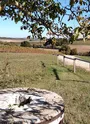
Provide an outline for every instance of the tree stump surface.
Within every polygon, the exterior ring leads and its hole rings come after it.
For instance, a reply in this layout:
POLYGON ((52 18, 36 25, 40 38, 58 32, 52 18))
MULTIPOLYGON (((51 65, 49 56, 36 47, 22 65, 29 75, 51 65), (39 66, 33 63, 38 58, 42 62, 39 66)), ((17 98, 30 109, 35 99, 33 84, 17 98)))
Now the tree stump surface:
POLYGON ((8 89, 0 90, 0 123, 9 124, 13 123, 17 124, 21 123, 19 124, 58 124, 63 120, 64 114, 64 102, 62 98, 62 97, 57 94, 53 92, 41 89, 19 88, 14 88, 12 89, 8 89))

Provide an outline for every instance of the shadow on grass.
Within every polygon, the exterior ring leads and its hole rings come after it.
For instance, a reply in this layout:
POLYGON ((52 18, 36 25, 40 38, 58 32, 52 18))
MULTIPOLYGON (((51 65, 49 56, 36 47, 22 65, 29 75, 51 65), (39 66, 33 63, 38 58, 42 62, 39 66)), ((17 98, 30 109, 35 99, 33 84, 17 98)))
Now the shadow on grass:
MULTIPOLYGON (((68 67, 64 67, 65 68, 66 68, 68 72, 73 73, 73 75, 74 75, 80 78, 82 80, 74 80, 76 79, 72 80, 73 79, 69 80, 68 79, 64 80, 60 79, 56 69, 54 67, 53 71, 55 75, 56 79, 56 80, 65 81, 66 83, 66 81, 79 82, 86 83, 90 83, 90 81, 84 80, 84 78, 80 75, 76 73, 74 73, 73 69, 72 69, 68 67)), ((63 65, 61 66, 63 67, 63 65)))
MULTIPOLYGON (((75 74, 72 68, 71 70, 69 67, 63 67, 65 68, 71 73, 72 73, 76 76, 82 79, 83 80, 72 80, 70 81, 74 81, 81 82, 90 83, 90 81, 85 81, 83 77, 76 72, 75 74)), ((66 80, 69 81, 71 80, 66 80)))
POLYGON ((68 80, 60 80, 63 81, 67 81, 78 82, 86 83, 90 83, 90 81, 78 80, 70 80, 66 79, 68 80))
POLYGON ((44 62, 41 61, 42 67, 45 68, 46 67, 44 62))
POLYGON ((54 68, 53 67, 53 72, 56 78, 56 80, 60 80, 57 70, 54 68))

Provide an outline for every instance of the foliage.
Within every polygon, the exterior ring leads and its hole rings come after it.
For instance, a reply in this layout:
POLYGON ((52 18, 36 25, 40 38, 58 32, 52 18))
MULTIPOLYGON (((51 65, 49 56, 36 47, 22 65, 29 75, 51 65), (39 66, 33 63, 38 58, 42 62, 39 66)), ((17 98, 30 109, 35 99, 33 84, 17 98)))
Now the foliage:
POLYGON ((31 46, 29 42, 28 41, 24 41, 20 43, 22 44, 19 46, 26 47, 30 47, 31 46))
POLYGON ((48 38, 50 39, 46 39, 46 41, 43 45, 48 48, 54 48, 56 43, 56 42, 55 38, 48 38))
POLYGON ((27 36, 27 39, 31 40, 31 37, 29 36, 27 36))
POLYGON ((61 52, 65 54, 70 55, 71 50, 69 46, 67 45, 62 45, 60 49, 59 48, 59 52, 61 52))
POLYGON ((70 55, 77 55, 77 49, 75 48, 73 49, 71 49, 70 55))
POLYGON ((68 45, 69 43, 69 42, 66 38, 62 38, 60 39, 56 39, 56 46, 60 46, 64 44, 68 45))
POLYGON ((46 38, 47 37, 43 37, 39 40, 45 40, 46 38))
POLYGON ((43 45, 46 47, 55 48, 56 44, 56 40, 53 36, 53 38, 46 39, 46 41, 43 45))
POLYGON ((16 23, 20 21, 22 22, 21 30, 22 29, 29 30, 35 38, 37 35, 41 40, 42 34, 42 33, 45 29, 49 30, 54 34, 58 36, 62 35, 64 37, 70 38, 70 42, 72 43, 77 37, 79 33, 79 32, 83 32, 85 36, 89 34, 90 32, 90 25, 89 21, 90 17, 88 17, 90 9, 90 0, 70 0, 69 4, 67 5, 62 5, 58 0, 54 1, 56 0, 4 0, 0 1, 0 16, 3 17, 4 15, 5 19, 10 18, 16 22, 16 23), (75 18, 79 25, 74 31, 72 27, 68 27, 64 21, 64 19, 67 15, 68 17, 68 21, 75 20, 75 18), (85 16, 84 17, 82 13, 84 13, 85 16), (84 30, 85 28, 85 32, 84 30), (86 20, 88 21, 85 21, 86 20))
POLYGON ((78 55, 83 56, 90 56, 90 51, 88 52, 83 52, 78 54, 78 55))
POLYGON ((55 47, 56 43, 56 40, 53 36, 52 41, 52 47, 55 47))

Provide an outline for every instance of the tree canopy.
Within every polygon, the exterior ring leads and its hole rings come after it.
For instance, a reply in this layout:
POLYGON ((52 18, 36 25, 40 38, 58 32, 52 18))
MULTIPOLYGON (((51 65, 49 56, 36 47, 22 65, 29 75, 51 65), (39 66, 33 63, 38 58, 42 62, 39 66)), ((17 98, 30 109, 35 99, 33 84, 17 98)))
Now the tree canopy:
POLYGON ((0 0, 0 15, 1 17, 5 17, 5 19, 10 18, 16 22, 16 23, 20 21, 22 22, 21 30, 22 29, 29 30, 32 34, 37 35, 40 37, 41 37, 42 32, 46 29, 51 31, 54 34, 59 35, 61 34, 66 37, 69 38, 70 38, 71 43, 74 39, 76 39, 80 31, 85 36, 86 36, 90 34, 90 0, 69 0, 69 4, 67 5, 63 5, 61 2, 61 0, 0 0), (68 21, 76 19, 79 25, 79 26, 74 29, 72 27, 68 27, 66 23, 62 20, 65 18, 66 15, 68 21))

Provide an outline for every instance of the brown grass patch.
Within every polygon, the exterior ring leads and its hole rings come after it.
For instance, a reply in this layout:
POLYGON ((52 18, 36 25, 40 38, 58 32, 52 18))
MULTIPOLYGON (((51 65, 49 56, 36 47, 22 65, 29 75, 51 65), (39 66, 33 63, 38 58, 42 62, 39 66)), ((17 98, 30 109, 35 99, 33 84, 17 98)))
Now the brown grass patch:
POLYGON ((5 45, 7 46, 0 46, 0 52, 6 52, 19 53, 37 53, 50 54, 59 54, 58 50, 50 49, 36 48, 23 47, 15 46, 11 46, 5 45))

